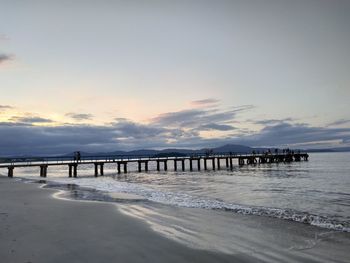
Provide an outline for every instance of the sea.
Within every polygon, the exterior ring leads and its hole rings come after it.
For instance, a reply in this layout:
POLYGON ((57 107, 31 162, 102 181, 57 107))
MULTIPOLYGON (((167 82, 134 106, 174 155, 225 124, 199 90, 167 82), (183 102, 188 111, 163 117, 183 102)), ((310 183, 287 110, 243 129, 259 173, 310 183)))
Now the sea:
MULTIPOLYGON (((104 176, 94 177, 94 165, 79 165, 78 172, 78 178, 68 178, 68 166, 49 167, 47 177, 44 181, 39 176, 38 168, 15 168, 15 177, 20 177, 27 181, 43 183, 45 188, 54 188, 60 190, 58 197, 63 198, 96 201, 115 202, 121 212, 141 219, 149 224, 157 231, 181 242, 204 247, 218 247, 225 252, 230 252, 230 238, 227 233, 227 218, 236 217, 249 221, 251 217, 260 217, 265 220, 273 219, 292 222, 296 225, 308 225, 327 231, 350 232, 350 153, 311 153, 308 161, 250 165, 239 166, 235 164, 232 170, 226 167, 223 160, 220 170, 213 171, 208 162, 208 170, 197 171, 194 163, 194 171, 173 171, 173 161, 168 161, 168 171, 156 171, 155 163, 150 163, 148 172, 138 172, 136 165, 129 165, 127 174, 118 174, 116 164, 105 164, 104 176), (203 223, 198 223, 203 217, 210 218, 203 223)), ((190 163, 185 163, 187 169, 190 163)))

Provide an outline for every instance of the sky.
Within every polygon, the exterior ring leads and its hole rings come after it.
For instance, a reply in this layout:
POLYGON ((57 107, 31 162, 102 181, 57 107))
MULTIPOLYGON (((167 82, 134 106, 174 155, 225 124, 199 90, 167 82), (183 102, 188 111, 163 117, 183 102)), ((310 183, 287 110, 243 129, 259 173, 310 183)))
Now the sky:
POLYGON ((346 0, 164 0, 118 0, 34 1, 0 0, 0 155, 55 154, 78 150, 96 152, 153 148, 205 148, 231 144, 242 144, 250 146, 305 148, 321 148, 350 146, 350 11, 350 1, 346 0))

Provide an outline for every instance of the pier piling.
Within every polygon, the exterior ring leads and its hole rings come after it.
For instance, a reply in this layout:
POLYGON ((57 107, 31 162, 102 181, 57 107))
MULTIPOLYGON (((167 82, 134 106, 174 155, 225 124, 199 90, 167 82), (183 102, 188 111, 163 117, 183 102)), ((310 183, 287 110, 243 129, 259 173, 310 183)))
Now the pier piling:
POLYGON ((73 175, 75 179, 77 176, 77 170, 78 164, 73 164, 73 175))
POLYGON ((100 175, 103 176, 104 174, 104 163, 101 163, 100 166, 100 175))
POLYGON ((69 177, 72 177, 72 164, 70 164, 68 165, 69 169, 69 173, 68 171, 69 177))
POLYGON ((98 163, 94 163, 94 174, 96 178, 98 175, 98 163))
POLYGON ((220 170, 221 169, 220 158, 217 158, 217 169, 220 170))
POLYGON ((40 177, 47 177, 47 167, 49 166, 45 165, 41 165, 40 168, 40 177))
POLYGON ((9 166, 8 169, 8 177, 12 178, 13 176, 14 167, 13 166, 9 166))

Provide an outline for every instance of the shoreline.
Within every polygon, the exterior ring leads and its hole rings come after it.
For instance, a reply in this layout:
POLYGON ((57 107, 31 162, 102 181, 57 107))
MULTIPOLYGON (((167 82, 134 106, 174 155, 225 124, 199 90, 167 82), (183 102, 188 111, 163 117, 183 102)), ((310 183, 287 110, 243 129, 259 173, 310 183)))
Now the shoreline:
MULTIPOLYGON (((26 234, 25 238, 26 242, 21 246, 42 247, 37 242, 51 245, 35 257, 28 259, 28 252, 24 253, 15 249, 13 253, 8 244, 1 244, 0 255, 3 259, 8 256, 7 262, 22 262, 26 260, 34 262, 56 262, 57 258, 64 256, 61 260, 80 262, 111 262, 113 257, 120 259, 120 253, 124 255, 122 261, 133 262, 145 262, 143 256, 147 255, 147 261, 158 262, 198 262, 230 262, 297 262, 330 262, 346 262, 350 259, 350 255, 346 249, 350 243, 350 235, 341 232, 327 231, 298 223, 260 217, 255 216, 233 215, 220 211, 186 208, 173 208, 163 205, 149 207, 152 213, 159 211, 175 218, 180 215, 198 219, 191 222, 200 226, 214 221, 225 223, 223 229, 215 230, 218 237, 217 247, 203 245, 200 241, 207 238, 205 231, 197 231, 198 238, 193 240, 193 246, 170 236, 167 232, 158 231, 159 226, 152 225, 151 218, 133 216, 132 210, 141 208, 137 202, 116 203, 112 201, 94 200, 80 200, 68 195, 79 196, 74 187, 66 190, 39 186, 39 184, 4 178, 0 178, 1 213, 3 209, 4 201, 10 205, 13 213, 13 200, 6 200, 14 194, 7 188, 14 188, 29 201, 15 204, 26 209, 25 218, 32 223, 23 226, 18 213, 11 221, 20 225, 26 234), (53 233, 63 240, 81 240, 89 244, 83 245, 69 242, 61 243, 56 247, 56 239, 52 240, 45 232, 53 233), (225 238, 226 232, 230 232, 231 247, 225 248, 225 243, 220 243, 220 238, 225 238), (45 221, 43 225, 33 219, 41 220, 37 215, 32 215, 33 208, 44 214, 45 221), (72 258, 57 253, 57 249, 68 249, 75 254, 72 258), (38 237, 36 232, 31 233, 30 225, 44 230, 38 237), (54 222, 54 226, 62 230, 69 228, 73 232, 59 231, 50 227, 48 221, 54 222), (123 244, 125 248, 120 248, 114 253, 112 244, 123 244), (116 234, 122 231, 123 237, 111 235, 115 230, 116 234), (87 242, 90 236, 101 236, 101 239, 95 238, 87 242), (90 252, 91 256, 82 255, 86 249, 90 252), (135 251, 141 251, 142 257, 134 255, 135 251), (52 210, 52 206, 56 207, 62 214, 52 210), (46 253, 56 255, 48 259, 46 253), (55 197, 55 195, 67 195, 67 197, 55 197), (110 247, 107 255, 104 247, 110 247), (66 210, 73 211, 71 216, 66 210), (45 218, 50 211, 49 219, 45 218), (86 229, 92 232, 83 233, 86 229), (140 232, 135 234, 135 228, 140 232), (41 207, 35 206, 39 202, 41 207), (140 237, 144 240, 140 244, 140 237), (47 259, 41 261, 42 256, 47 259), (164 257, 158 255, 164 253, 164 257), (99 220, 90 221, 94 218, 99 220), (107 216, 109 220, 105 222, 107 216)), ((179 227, 195 227, 183 221, 179 227)), ((19 236, 16 232, 10 232, 10 236, 19 236)))
POLYGON ((52 194, 57 190, 45 189, 40 189, 34 184, 27 184, 6 178, 0 178, 0 216, 2 225, 0 235, 0 257, 3 261, 12 263, 21 262, 112 262, 117 260, 123 262, 231 262, 235 260, 242 262, 252 262, 241 257, 208 251, 195 250, 170 240, 155 233, 145 224, 140 221, 124 215, 109 204, 88 202, 69 202, 53 198, 52 194))
POLYGON ((247 216, 260 216, 284 220, 317 227, 324 230, 335 231, 350 233, 350 224, 346 221, 342 221, 337 218, 333 218, 326 215, 319 214, 315 214, 305 211, 279 207, 257 206, 246 204, 239 204, 227 202, 222 202, 212 199, 211 206, 206 203, 203 206, 203 201, 208 202, 208 200, 199 198, 196 200, 198 203, 187 205, 189 204, 175 204, 163 202, 160 200, 153 200, 132 191, 130 192, 112 192, 90 185, 81 185, 76 182, 63 182, 47 179, 37 179, 21 178, 24 182, 41 183, 45 184, 44 188, 49 188, 67 191, 75 190, 76 191, 83 190, 79 192, 92 193, 86 197, 82 195, 70 195, 69 199, 90 201, 91 200, 111 202, 119 203, 123 200, 127 199, 127 195, 134 196, 134 199, 141 201, 155 202, 167 205, 193 209, 198 208, 212 210, 212 211, 219 210, 230 212, 236 215, 239 214, 247 216), (113 198, 114 193, 115 194, 125 195, 125 197, 113 198))

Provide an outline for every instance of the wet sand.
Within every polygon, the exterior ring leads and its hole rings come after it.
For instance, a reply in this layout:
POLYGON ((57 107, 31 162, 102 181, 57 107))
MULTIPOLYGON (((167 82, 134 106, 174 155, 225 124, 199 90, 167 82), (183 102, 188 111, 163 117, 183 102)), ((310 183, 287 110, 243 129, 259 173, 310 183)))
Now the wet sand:
POLYGON ((52 194, 56 191, 49 189, 39 189, 38 185, 25 183, 1 177, 0 182, 0 256, 1 262, 15 263, 66 262, 207 262, 250 262, 249 257, 229 255, 214 252, 192 249, 161 236, 153 231, 141 221, 122 214, 116 209, 114 204, 92 202, 66 201, 53 198, 52 194))
POLYGON ((350 262, 350 233, 343 233, 287 221, 263 217, 239 215, 225 212, 201 209, 191 209, 171 207, 158 204, 140 205, 77 201, 58 200, 52 196, 58 190, 48 189, 40 189, 37 184, 27 184, 0 176, 0 257, 2 262, 167 262, 350 262), (168 219, 154 222, 157 214, 168 219))
POLYGON ((152 203, 148 204, 124 204, 118 205, 120 211, 148 222, 152 229, 178 242, 183 243, 190 247, 235 255, 248 255, 256 262, 271 262, 275 263, 286 262, 350 262, 350 233, 341 232, 286 220, 277 219, 263 216, 243 215, 225 211, 191 208, 172 207, 164 205, 152 203))

